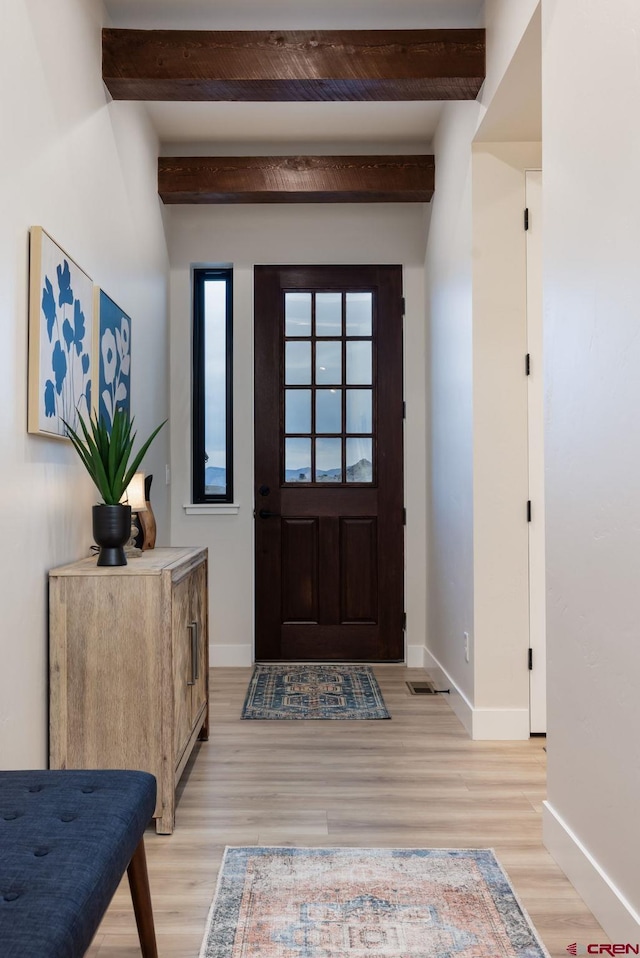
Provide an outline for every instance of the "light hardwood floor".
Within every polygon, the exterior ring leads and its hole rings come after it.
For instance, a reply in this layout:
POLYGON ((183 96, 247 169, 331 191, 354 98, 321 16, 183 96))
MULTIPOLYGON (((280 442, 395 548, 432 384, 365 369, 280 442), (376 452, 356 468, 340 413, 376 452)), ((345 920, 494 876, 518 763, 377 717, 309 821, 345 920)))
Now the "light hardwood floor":
MULTIPOLYGON (((268 722, 239 720, 251 669, 217 669, 211 671, 211 739, 197 746, 179 786, 175 833, 163 837, 148 829, 146 845, 160 958, 197 958, 225 844, 381 847, 493 847, 552 957, 566 958, 566 946, 572 942, 607 942, 604 932, 541 844, 541 804, 545 794, 545 739, 517 743, 472 742, 442 697, 412 697, 404 682, 425 677, 425 673, 396 666, 374 667, 393 720, 389 721, 351 722, 268 722)), ((126 879, 119 889, 88 953, 92 958, 139 958, 140 954, 126 879)))

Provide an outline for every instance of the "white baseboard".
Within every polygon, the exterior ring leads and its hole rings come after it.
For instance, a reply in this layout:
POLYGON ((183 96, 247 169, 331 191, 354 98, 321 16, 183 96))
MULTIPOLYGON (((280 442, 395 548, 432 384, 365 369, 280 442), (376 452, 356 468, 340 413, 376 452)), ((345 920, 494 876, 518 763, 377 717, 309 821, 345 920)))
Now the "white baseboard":
POLYGON ((437 687, 450 689, 449 695, 443 696, 462 723, 473 740, 524 740, 530 738, 529 709, 483 709, 472 706, 466 696, 432 653, 426 647, 423 651, 424 667, 431 675, 437 687))
POLYGON ((530 715, 528 709, 491 709, 473 708, 473 740, 506 740, 510 741, 525 740, 530 739, 530 715))
POLYGON ((222 645, 210 643, 209 648, 209 659, 211 667, 250 667, 253 663, 253 649, 251 645, 232 645, 230 644, 222 645))
POLYGON ((549 802, 545 801, 543 805, 543 843, 597 919, 612 942, 637 944, 640 940, 640 916, 630 904, 549 802))
POLYGON ((423 655, 424 667, 430 674, 436 688, 449 688, 451 693, 442 696, 460 720, 470 736, 473 737, 473 708, 464 694, 435 657, 428 649, 424 648, 423 655))
POLYGON ((425 668, 425 654, 426 650, 424 646, 410 645, 406 645, 406 668, 425 668))

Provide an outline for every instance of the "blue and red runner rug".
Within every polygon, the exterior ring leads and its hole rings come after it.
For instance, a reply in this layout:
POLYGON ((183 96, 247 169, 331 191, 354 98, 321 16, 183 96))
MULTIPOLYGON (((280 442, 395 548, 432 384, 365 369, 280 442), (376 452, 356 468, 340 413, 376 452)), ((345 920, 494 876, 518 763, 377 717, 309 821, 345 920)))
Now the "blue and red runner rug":
POLYGON ((248 690, 242 714, 242 719, 292 720, 357 720, 386 719, 390 717, 376 679, 371 668, 365 665, 320 664, 279 664, 275 665, 256 665, 248 690))
POLYGON ((543 958, 547 955, 491 849, 389 849, 262 847, 227 847, 199 958, 438 958, 543 958))

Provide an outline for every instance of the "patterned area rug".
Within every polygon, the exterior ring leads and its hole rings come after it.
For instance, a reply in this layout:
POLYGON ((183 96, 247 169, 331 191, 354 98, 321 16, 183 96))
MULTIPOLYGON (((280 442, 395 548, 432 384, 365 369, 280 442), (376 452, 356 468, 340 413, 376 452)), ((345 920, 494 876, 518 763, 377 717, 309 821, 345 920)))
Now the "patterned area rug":
POLYGON ((346 719, 386 719, 390 718, 376 679, 371 668, 363 665, 327 665, 286 664, 282 665, 256 665, 248 690, 242 714, 242 719, 305 719, 309 720, 346 719))
POLYGON ((352 958, 540 958, 547 955, 491 850, 466 850, 236 847, 227 849, 199 958, 352 958))

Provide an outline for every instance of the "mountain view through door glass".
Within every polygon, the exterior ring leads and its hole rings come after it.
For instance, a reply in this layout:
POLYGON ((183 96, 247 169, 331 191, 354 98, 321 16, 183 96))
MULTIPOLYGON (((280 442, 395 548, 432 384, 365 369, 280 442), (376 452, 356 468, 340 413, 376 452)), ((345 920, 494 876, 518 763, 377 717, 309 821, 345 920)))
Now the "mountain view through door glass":
POLYGON ((224 496, 227 492, 227 410, 226 359, 227 355, 226 332, 227 323, 226 308, 227 286, 226 280, 208 279, 204 289, 204 333, 205 391, 204 404, 205 432, 205 496, 224 496))
POLYGON ((373 293, 367 292, 285 292, 284 317, 284 358, 283 415, 285 427, 284 452, 284 482, 289 483, 374 483, 375 397, 372 356, 373 333, 373 293))

